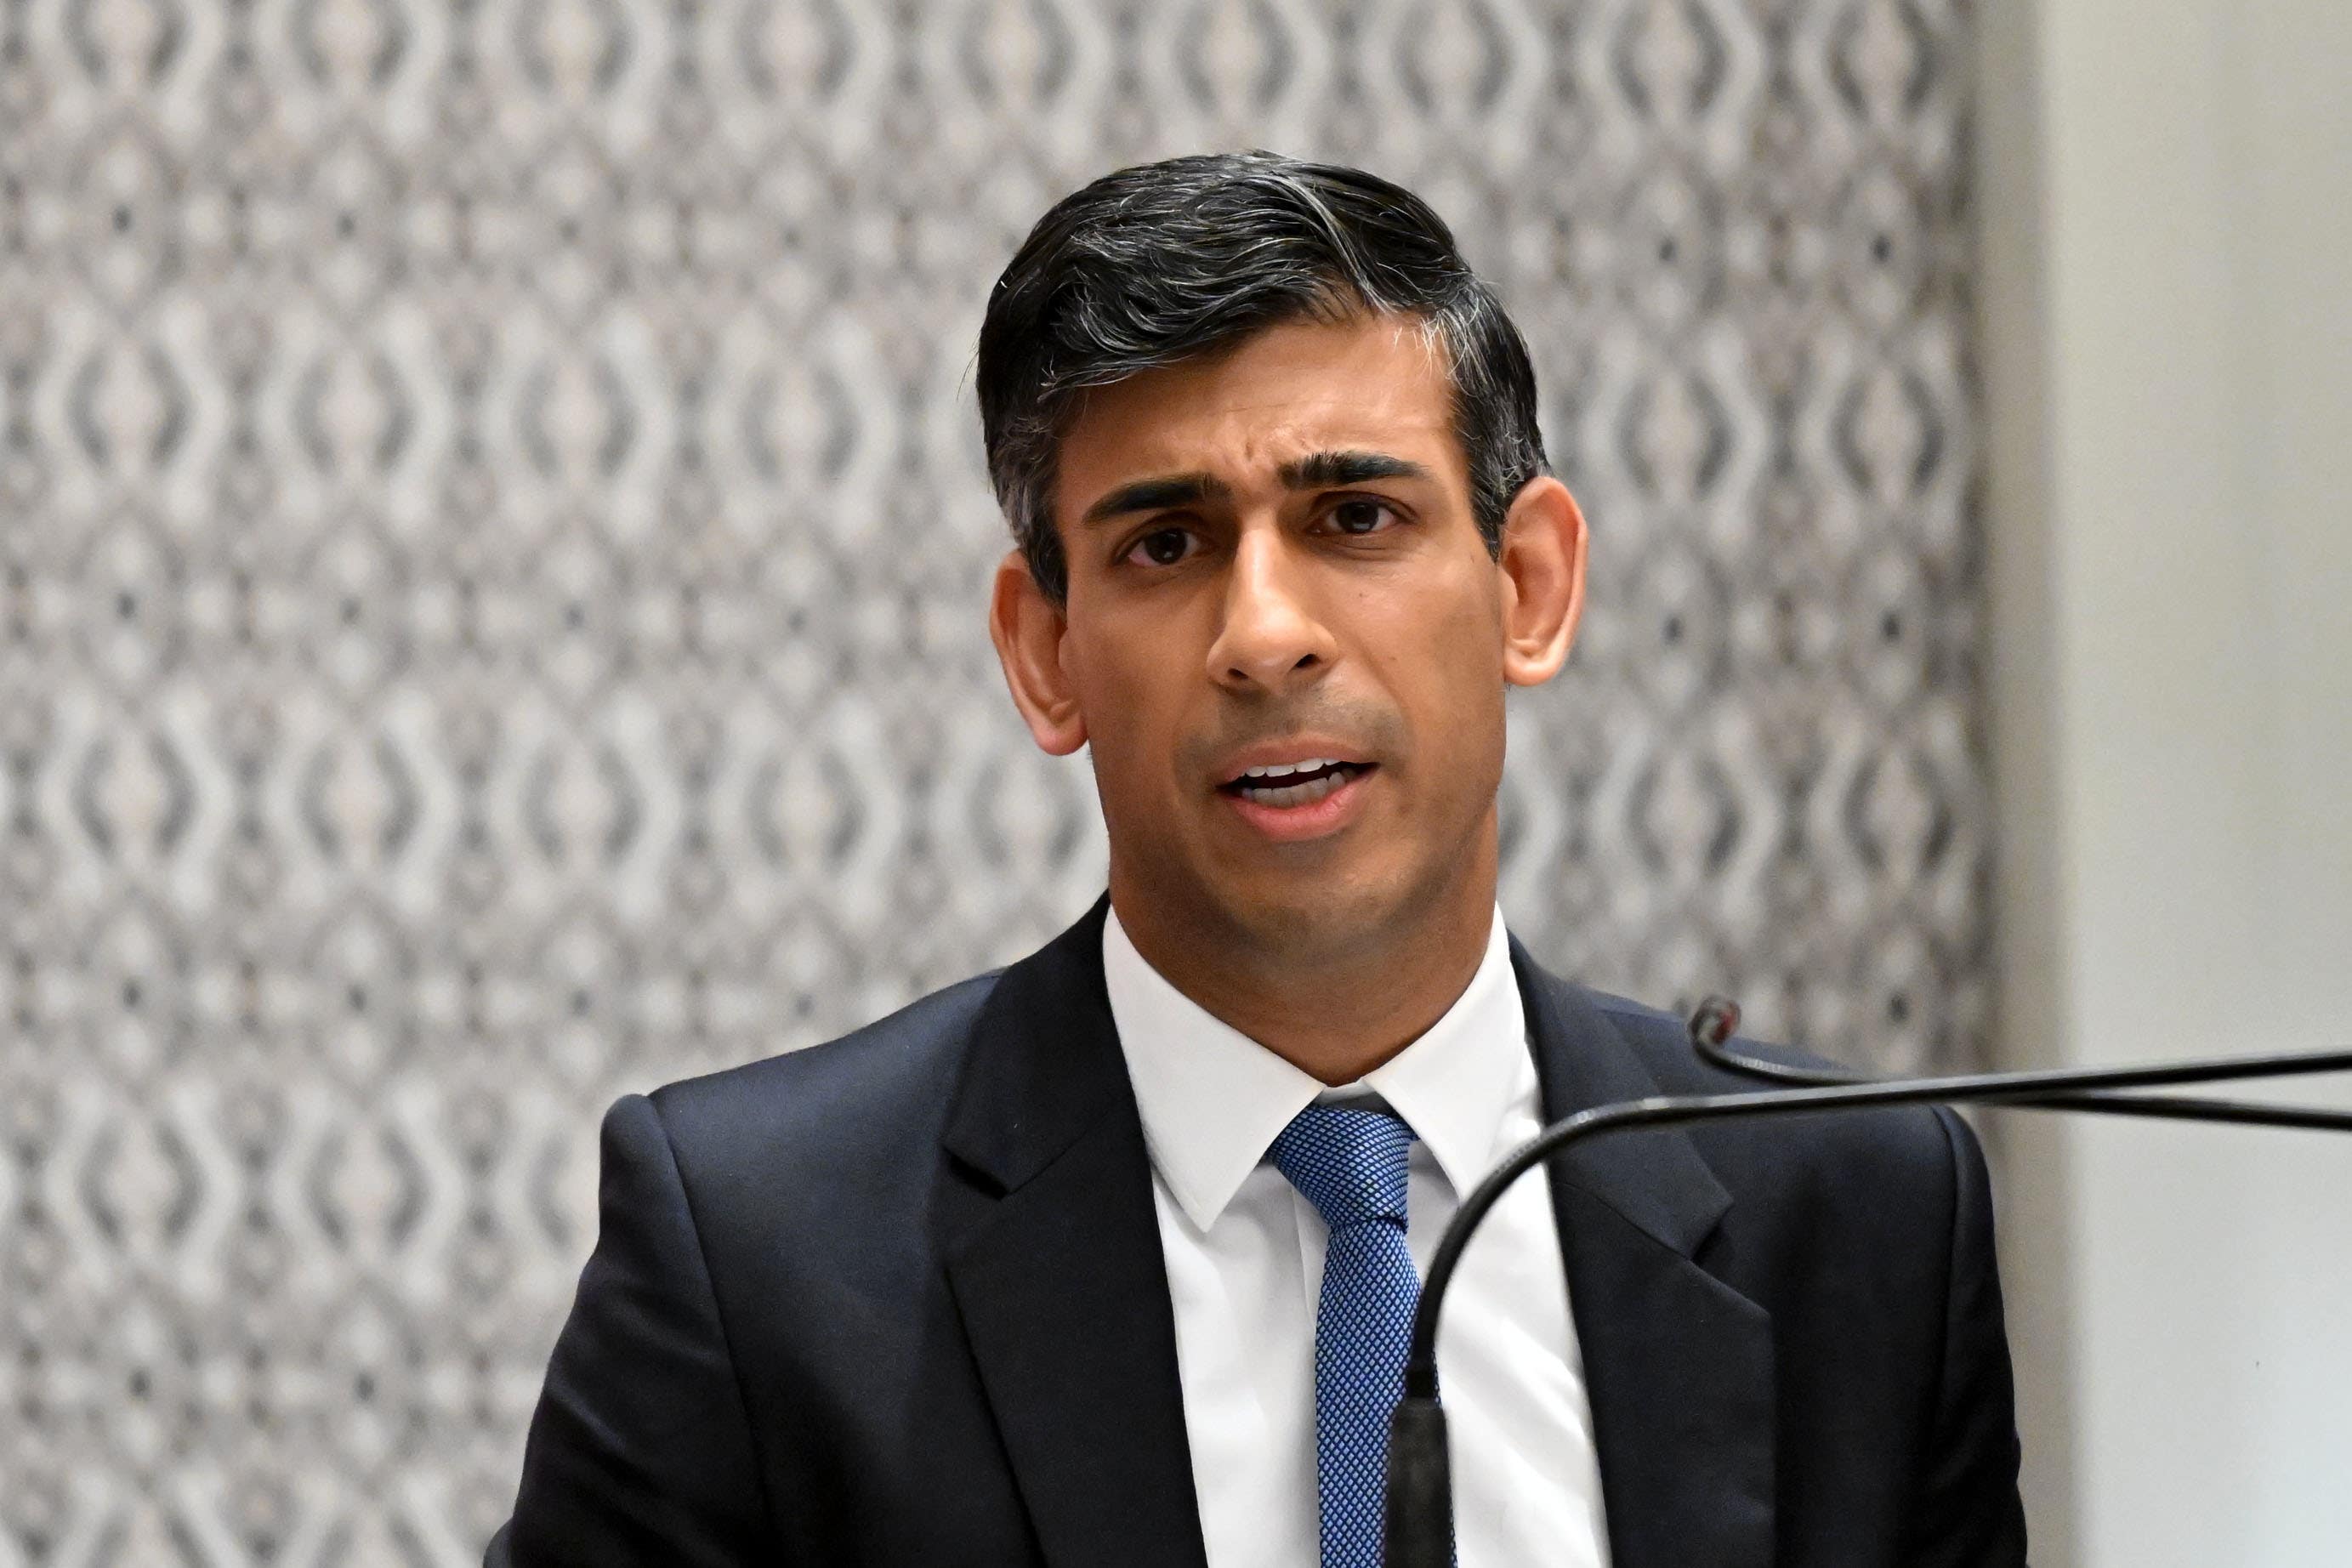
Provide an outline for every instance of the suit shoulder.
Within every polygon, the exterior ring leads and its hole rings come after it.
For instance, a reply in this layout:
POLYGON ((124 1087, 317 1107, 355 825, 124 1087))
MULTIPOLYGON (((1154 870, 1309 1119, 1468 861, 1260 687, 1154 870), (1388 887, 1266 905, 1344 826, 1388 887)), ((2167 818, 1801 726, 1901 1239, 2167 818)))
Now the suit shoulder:
MULTIPOLYGON (((1782 1121, 1727 1121, 1692 1131, 1696 1138, 1713 1152, 1753 1153, 1786 1176, 1804 1171, 1843 1183, 1891 1181, 1908 1190, 1948 1191, 1956 1161, 1980 1163, 1973 1131, 1953 1110, 1934 1105, 1853 1110, 1782 1121)), ((1766 1082, 1727 1071, 1700 1058, 1690 1041, 1686 1021, 1664 1010, 1587 988, 1583 996, 1631 1045, 1663 1092, 1678 1095, 1738 1093, 1772 1087, 1766 1082)), ((1741 1037, 1735 1043, 1742 1053, 1791 1067, 1820 1070, 1853 1071, 1843 1064, 1801 1049, 1741 1037)))
POLYGON ((937 1121, 953 1087, 973 1025, 1002 971, 992 971, 944 987, 838 1038, 663 1086, 650 1095, 675 1142, 727 1144, 748 1133, 764 1144, 801 1132, 822 1137, 829 1130, 867 1130, 937 1121))
MULTIPOLYGON (((1580 988, 1586 1000, 1632 1043, 1662 1088, 1675 1093, 1718 1093, 1764 1086, 1759 1081, 1724 1071, 1701 1058, 1690 1040, 1687 1019, 1658 1008, 1591 988, 1580 988)), ((1851 1071, 1832 1059, 1781 1044, 1760 1041, 1742 1036, 1736 1042, 1741 1052, 1791 1067, 1821 1070, 1851 1071)))

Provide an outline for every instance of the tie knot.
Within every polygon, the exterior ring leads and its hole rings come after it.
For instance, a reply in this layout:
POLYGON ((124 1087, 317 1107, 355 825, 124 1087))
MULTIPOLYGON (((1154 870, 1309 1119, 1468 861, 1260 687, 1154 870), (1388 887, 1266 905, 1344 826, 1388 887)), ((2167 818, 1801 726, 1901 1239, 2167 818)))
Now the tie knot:
POLYGON ((1269 1156, 1288 1181, 1316 1207, 1332 1234, 1372 1221, 1391 1221, 1402 1228, 1407 1218, 1408 1158, 1414 1133, 1402 1120, 1387 1112, 1312 1104, 1293 1119, 1270 1146, 1269 1156))

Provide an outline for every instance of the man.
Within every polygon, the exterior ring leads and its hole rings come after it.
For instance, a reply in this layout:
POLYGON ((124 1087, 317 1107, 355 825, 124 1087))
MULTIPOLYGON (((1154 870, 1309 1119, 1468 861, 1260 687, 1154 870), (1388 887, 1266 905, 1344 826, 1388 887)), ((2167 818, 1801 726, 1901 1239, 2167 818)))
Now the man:
MULTIPOLYGON (((1436 216, 1409 193, 1357 172, 1252 154, 1179 160, 1110 174, 1047 213, 1004 272, 982 325, 977 381, 992 478, 1019 545, 998 570, 989 623, 1016 707, 1047 752, 1090 750, 1111 850, 1108 897, 1044 950, 830 1044, 622 1100, 605 1121, 601 1237, 552 1361, 498 1564, 1375 1564, 1381 1462, 1417 1275, 1463 1193, 1542 1121, 1605 1101, 1729 1086, 1693 1059, 1675 1020, 1553 978, 1506 935, 1495 900, 1506 688, 1549 680, 1566 658, 1585 590, 1585 522, 1545 463, 1526 347, 1436 216)), ((1463 1568, 1542 1563, 1690 1568, 2021 1563, 2012 1401, 1981 1155, 1956 1118, 1921 1110, 1653 1132, 1584 1146, 1511 1193, 1465 1258, 1441 1333, 1463 1568)))

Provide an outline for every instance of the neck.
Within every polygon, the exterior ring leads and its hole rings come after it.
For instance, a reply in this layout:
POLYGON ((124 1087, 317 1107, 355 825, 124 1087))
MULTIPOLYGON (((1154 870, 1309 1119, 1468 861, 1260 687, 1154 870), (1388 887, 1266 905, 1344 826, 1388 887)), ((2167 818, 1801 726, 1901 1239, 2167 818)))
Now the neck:
POLYGON ((1111 900, 1129 940, 1157 973, 1204 1010, 1328 1086, 1353 1082, 1397 1054, 1431 1027, 1465 991, 1485 956, 1494 921, 1495 868, 1491 840, 1480 865, 1423 908, 1370 934, 1274 941, 1265 932, 1238 931, 1231 921, 1188 915, 1146 892, 1123 897, 1119 877, 1112 878, 1111 900))

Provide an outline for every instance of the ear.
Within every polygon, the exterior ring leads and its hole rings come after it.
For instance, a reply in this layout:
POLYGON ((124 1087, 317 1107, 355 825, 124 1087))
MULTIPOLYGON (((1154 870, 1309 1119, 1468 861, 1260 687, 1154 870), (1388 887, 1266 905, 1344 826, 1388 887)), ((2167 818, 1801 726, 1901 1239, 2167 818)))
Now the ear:
POLYGON ((1513 685, 1532 686, 1550 679, 1564 664, 1580 616, 1586 579, 1587 530, 1583 516, 1567 488, 1549 474, 1527 482, 1507 513, 1497 568, 1503 582, 1504 676, 1513 685))
POLYGON ((1011 694, 1039 747, 1055 756, 1073 753, 1086 742, 1087 733, 1075 694, 1063 668, 1061 652, 1067 624, 1064 611, 1054 605, 1035 583, 1022 551, 1014 549, 1001 561, 993 580, 989 626, 1011 694))

